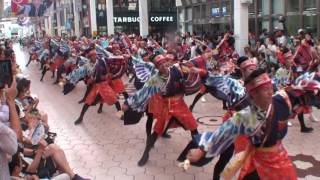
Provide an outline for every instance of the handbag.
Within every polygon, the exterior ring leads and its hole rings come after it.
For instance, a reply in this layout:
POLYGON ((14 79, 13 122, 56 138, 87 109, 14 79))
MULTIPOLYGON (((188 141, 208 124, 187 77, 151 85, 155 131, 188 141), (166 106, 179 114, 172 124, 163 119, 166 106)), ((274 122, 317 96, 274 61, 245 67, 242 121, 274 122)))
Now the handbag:
POLYGON ((57 169, 55 166, 55 165, 51 157, 49 157, 45 159, 41 159, 40 163, 39 163, 37 175, 38 175, 40 179, 43 178, 49 178, 54 177, 52 176, 56 173, 57 169))

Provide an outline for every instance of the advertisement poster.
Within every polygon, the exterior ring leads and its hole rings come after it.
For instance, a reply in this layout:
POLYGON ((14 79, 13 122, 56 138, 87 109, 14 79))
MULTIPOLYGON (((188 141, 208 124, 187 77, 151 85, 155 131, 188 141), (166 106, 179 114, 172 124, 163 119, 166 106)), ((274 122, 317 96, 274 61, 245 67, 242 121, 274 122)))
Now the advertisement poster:
POLYGON ((11 8, 13 13, 18 16, 31 17, 40 17, 44 15, 46 11, 52 4, 53 0, 11 0, 11 8))

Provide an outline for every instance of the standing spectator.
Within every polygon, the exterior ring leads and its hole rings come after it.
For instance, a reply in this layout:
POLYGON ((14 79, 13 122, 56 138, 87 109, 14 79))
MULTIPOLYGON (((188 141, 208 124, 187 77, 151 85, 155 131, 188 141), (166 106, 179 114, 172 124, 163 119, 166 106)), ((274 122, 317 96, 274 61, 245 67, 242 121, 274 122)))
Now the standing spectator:
POLYGON ((196 52, 197 46, 195 41, 194 40, 191 44, 191 54, 190 59, 194 59, 192 58, 196 57, 196 52))
POLYGON ((18 145, 16 140, 21 139, 22 135, 18 116, 15 105, 16 88, 16 84, 14 80, 10 88, 1 89, 0 92, 6 96, 1 98, 0 109, 0 180, 9 180, 10 178, 7 155, 13 156, 17 151, 18 145))
POLYGON ((277 54, 278 48, 275 43, 275 39, 273 37, 269 37, 267 40, 267 55, 268 55, 271 66, 273 66, 277 67, 278 65, 277 54))
POLYGON ((258 40, 256 44, 256 49, 254 50, 258 53, 262 53, 266 54, 266 47, 261 40, 258 40))
POLYGON ((317 53, 318 59, 320 59, 320 37, 317 41, 316 47, 316 51, 317 53))
POLYGON ((263 29, 261 35, 259 37, 260 41, 264 44, 266 43, 266 38, 267 40, 268 33, 267 29, 263 29))
POLYGON ((277 29, 276 33, 277 41, 277 45, 280 47, 286 47, 288 42, 288 40, 286 36, 284 34, 284 30, 282 29, 277 29))
POLYGON ((254 33, 250 32, 249 35, 249 43, 251 50, 254 50, 256 46, 256 38, 254 33))

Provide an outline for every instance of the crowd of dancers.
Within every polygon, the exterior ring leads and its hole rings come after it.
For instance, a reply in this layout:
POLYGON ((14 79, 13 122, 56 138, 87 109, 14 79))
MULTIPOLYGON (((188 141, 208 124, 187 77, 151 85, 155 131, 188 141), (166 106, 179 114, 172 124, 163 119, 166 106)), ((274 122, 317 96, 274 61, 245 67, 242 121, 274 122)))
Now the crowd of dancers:
MULTIPOLYGON (((150 152, 159 137, 171 138, 167 132, 169 128, 181 127, 189 131, 191 135, 190 142, 178 157, 178 161, 183 162, 181 166, 187 170, 189 165, 202 166, 210 162, 216 156, 221 156, 214 169, 213 179, 218 179, 222 176, 227 179, 235 176, 238 171, 239 179, 297 179, 294 168, 281 141, 286 135, 290 124, 289 120, 297 116, 303 133, 312 132, 312 128, 305 125, 304 114, 312 113, 312 108, 319 108, 320 73, 318 68, 320 60, 320 53, 319 42, 314 41, 310 33, 300 30, 293 45, 289 44, 282 30, 276 30, 275 34, 270 34, 257 41, 255 46, 245 47, 246 56, 239 56, 234 47, 235 39, 232 32, 226 32, 220 42, 214 46, 206 38, 200 39, 195 36, 174 34, 167 37, 167 41, 162 44, 154 40, 151 36, 145 39, 135 35, 128 35, 124 33, 118 33, 112 36, 99 37, 94 39, 80 38, 45 37, 40 39, 31 39, 29 48, 30 58, 27 66, 33 61, 39 61, 42 76, 38 78, 42 81, 47 72, 51 72, 55 84, 63 84, 63 93, 66 95, 72 91, 80 81, 84 81, 87 87, 84 97, 78 102, 83 104, 79 117, 75 117, 74 125, 81 124, 85 119, 85 114, 90 107, 99 105, 98 113, 102 112, 103 104, 115 105, 117 117, 123 120, 125 125, 130 125, 138 123, 145 113, 147 118, 146 125, 146 146, 137 165, 144 166, 148 161, 150 152), (211 132, 198 132, 198 124, 192 112, 198 100, 207 93, 221 101, 222 107, 227 112, 222 116, 223 124, 217 129, 211 132), (126 91, 122 76, 127 76, 137 90, 129 95, 126 91), (184 97, 195 94, 195 99, 189 107, 186 103, 184 97), (123 103, 119 100, 121 95, 124 99, 123 103)), ((316 117, 311 114, 311 120, 317 121, 316 117)))

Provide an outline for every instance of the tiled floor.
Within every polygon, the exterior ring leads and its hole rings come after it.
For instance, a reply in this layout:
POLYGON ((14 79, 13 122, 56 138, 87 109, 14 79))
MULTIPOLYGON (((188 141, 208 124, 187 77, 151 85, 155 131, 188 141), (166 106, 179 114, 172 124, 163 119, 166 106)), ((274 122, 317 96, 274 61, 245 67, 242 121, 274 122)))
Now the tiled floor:
MULTIPOLYGON (((214 162, 207 166, 200 168, 193 167, 185 173, 179 169, 175 160, 190 138, 190 133, 180 129, 170 130, 171 139, 159 139, 155 146, 150 153, 150 161, 143 167, 138 167, 137 162, 141 155, 145 144, 145 120, 137 125, 131 126, 124 126, 122 121, 115 116, 115 107, 105 106, 102 114, 97 114, 98 107, 91 107, 85 117, 83 124, 74 127, 73 123, 79 114, 82 106, 77 103, 81 98, 85 90, 85 86, 81 82, 69 95, 63 96, 61 86, 51 84, 55 81, 48 74, 45 78, 44 83, 39 81, 40 77, 39 64, 33 63, 27 68, 23 67, 28 57, 18 46, 15 46, 17 59, 25 75, 32 80, 32 92, 40 97, 40 109, 49 113, 49 123, 52 131, 59 133, 56 142, 64 150, 71 165, 78 174, 98 180, 205 180, 212 179, 212 174, 214 162)), ((289 128, 289 132, 284 141, 289 153, 297 167, 299 178, 311 180, 320 178, 320 123, 312 123, 307 119, 307 124, 314 127, 314 132, 309 134, 302 134, 299 130, 299 125, 296 120, 292 120, 293 126, 289 128)), ((195 109, 195 117, 212 116, 220 116, 223 114, 222 103, 209 96, 206 96, 207 102, 203 104, 200 100, 195 109)), ((208 118, 199 118, 206 123, 200 124, 199 131, 210 130, 215 129, 220 122, 213 122, 208 118)), ((190 103, 193 97, 186 97, 187 102, 190 103)), ((320 113, 317 110, 316 114, 320 117, 320 113)))

